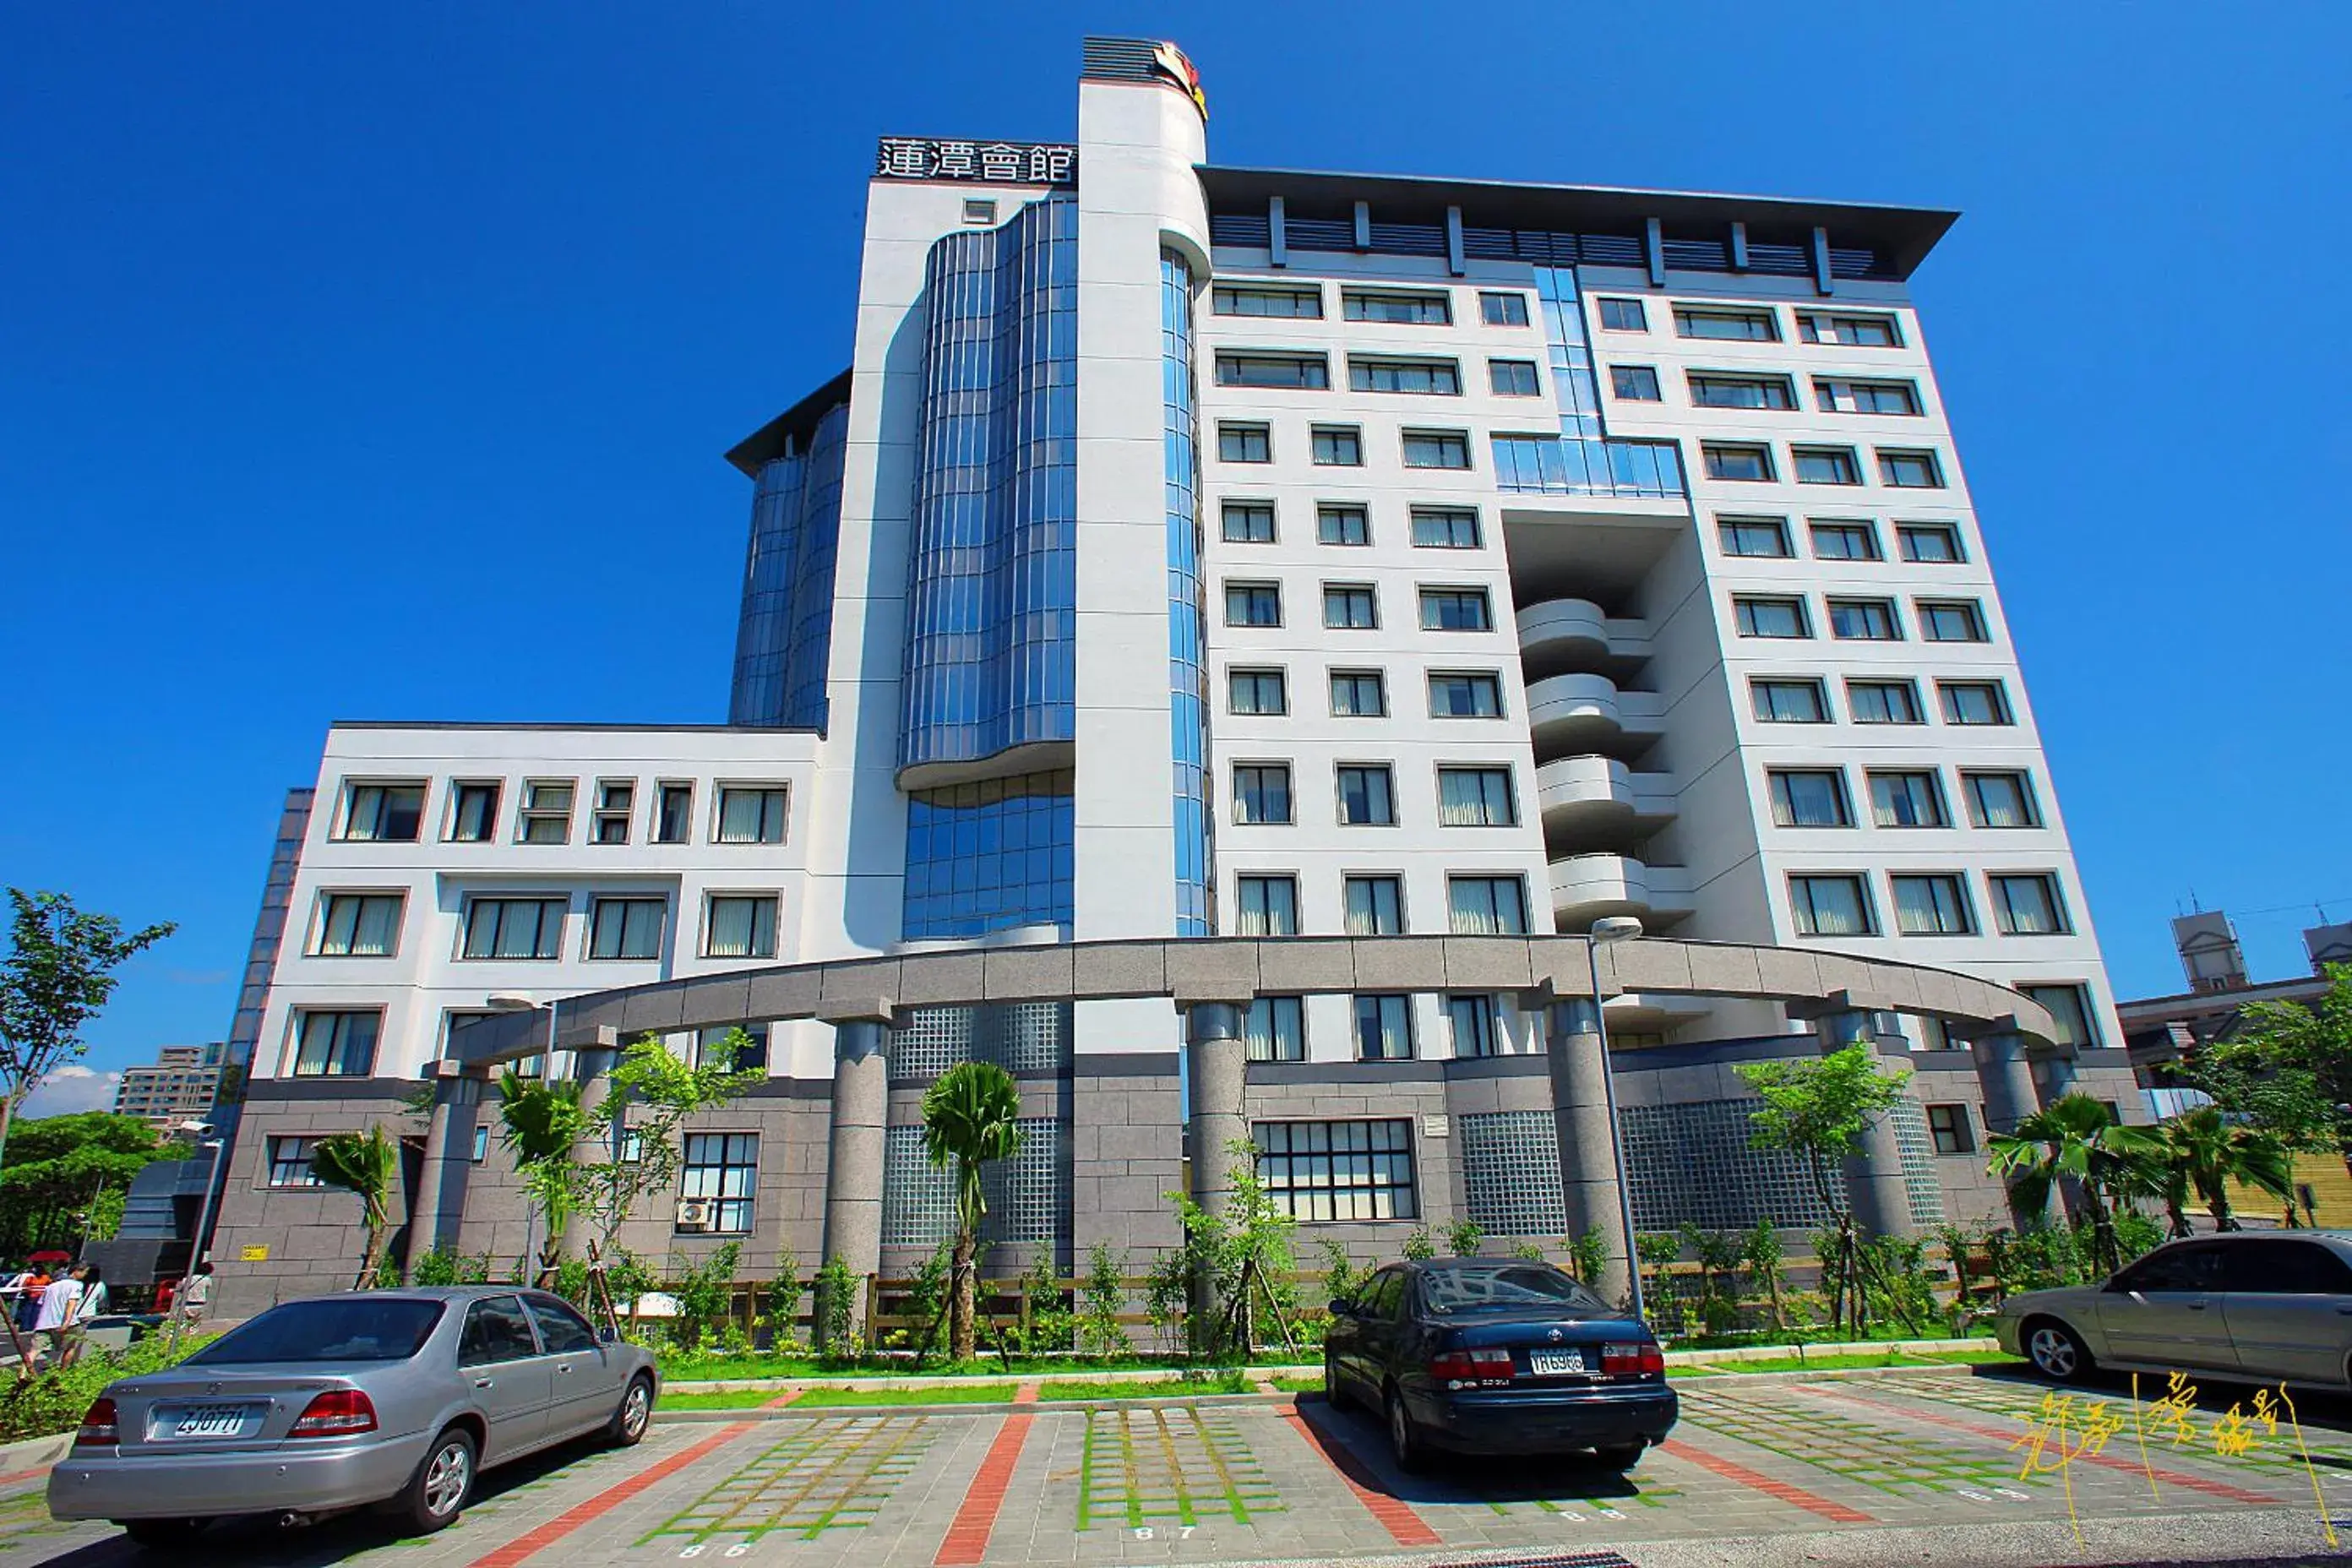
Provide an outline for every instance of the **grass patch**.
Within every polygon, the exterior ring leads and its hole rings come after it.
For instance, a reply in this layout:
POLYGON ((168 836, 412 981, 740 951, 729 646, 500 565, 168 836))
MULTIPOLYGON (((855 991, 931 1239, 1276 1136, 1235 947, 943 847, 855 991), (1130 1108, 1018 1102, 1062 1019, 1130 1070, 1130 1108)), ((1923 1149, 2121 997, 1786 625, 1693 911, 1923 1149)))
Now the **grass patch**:
MULTIPOLYGON (((890 1375, 921 1378, 952 1375, 977 1375, 993 1378, 1067 1375, 1086 1378, 1108 1371, 1194 1371, 1193 1364, 1177 1356, 1128 1356, 1110 1359, 1068 1355, 1013 1356, 1009 1370, 1002 1358, 988 1354, 961 1363, 934 1360, 917 1369, 910 1360, 874 1357, 853 1363, 820 1360, 804 1352, 685 1353, 665 1350, 656 1353, 664 1382, 792 1380, 828 1377, 890 1375)), ((1313 1363, 1320 1352, 1309 1345, 1295 1355, 1279 1352, 1252 1357, 1252 1365, 1282 1366, 1313 1363)))
MULTIPOLYGON (((1065 1380, 1045 1382, 1041 1388, 1041 1400, 1055 1402, 1182 1398, 1211 1394, 1253 1393, 1254 1384, 1245 1373, 1235 1370, 1208 1374, 1190 1374, 1176 1380, 1134 1381, 1065 1380)), ((1318 1379, 1312 1386, 1321 1386, 1318 1379)))
POLYGON ((882 1389, 812 1388, 803 1393, 791 1408, 910 1405, 992 1403, 1010 1403, 1019 1387, 1013 1383, 908 1386, 882 1389))
POLYGON ((1268 1380, 1274 1387, 1282 1392, 1293 1394, 1323 1392, 1324 1381, 1320 1375, 1276 1375, 1268 1380))
POLYGON ((2018 1359, 1995 1352, 1958 1352, 1928 1353, 1829 1352, 1802 1357, 1790 1356, 1716 1363, 1705 1367, 1670 1367, 1673 1375, 1735 1374, 1744 1373, 1762 1373, 1864 1370, 1948 1364, 1974 1365, 2020 1364, 2018 1359))
POLYGON ((745 1390, 727 1392, 703 1392, 663 1393, 658 1401, 658 1409, 673 1411, 713 1410, 755 1408, 781 1396, 777 1390, 745 1390))

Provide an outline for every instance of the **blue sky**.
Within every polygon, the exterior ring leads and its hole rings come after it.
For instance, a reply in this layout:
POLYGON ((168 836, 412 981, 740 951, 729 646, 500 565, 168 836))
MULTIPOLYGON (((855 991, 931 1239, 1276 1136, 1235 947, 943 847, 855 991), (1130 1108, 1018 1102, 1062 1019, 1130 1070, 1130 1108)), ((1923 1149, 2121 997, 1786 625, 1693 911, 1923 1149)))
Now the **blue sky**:
POLYGON ((310 781, 332 718, 720 720, 749 493, 719 453, 845 363, 865 177, 882 132, 1056 140, 1073 130, 1077 41, 1087 31, 1175 37, 1203 68, 1219 162, 1815 195, 1960 207, 1966 216, 1915 281, 2116 985, 2126 994, 2179 988, 2165 922, 2190 893, 2237 912, 2258 973, 2301 968, 2296 935, 2315 900, 2352 919, 2351 742, 2342 723, 2352 398, 2347 398, 2352 8, 2338 5, 1649 5, 1601 16, 1557 6, 1008 5, 474 6, 19 6, 0 55, 0 560, 1 881, 59 889, 131 920, 177 919, 181 933, 136 964, 91 1038, 102 1067, 226 1030, 282 790, 310 781))

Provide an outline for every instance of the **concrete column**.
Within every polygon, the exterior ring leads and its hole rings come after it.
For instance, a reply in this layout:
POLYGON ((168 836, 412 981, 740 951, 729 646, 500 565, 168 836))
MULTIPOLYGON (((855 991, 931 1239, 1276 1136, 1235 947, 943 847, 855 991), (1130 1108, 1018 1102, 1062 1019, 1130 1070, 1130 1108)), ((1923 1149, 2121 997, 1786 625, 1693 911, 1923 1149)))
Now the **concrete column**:
MULTIPOLYGON (((1912 1215, 1892 1113, 1883 1113, 1868 1121, 1863 1131, 1858 1151, 1844 1162, 1850 1200, 1855 1223, 1865 1232, 1903 1237, 1916 1237, 1919 1229, 1912 1215)), ((1859 1010, 1841 1010, 1822 1015, 1815 1023, 1823 1052, 1841 1050, 1861 1039, 1875 1052, 1908 1050, 1899 1034, 1881 1037, 1874 1014, 1859 1010)))
MULTIPOLYGON (((609 1047, 589 1047, 569 1053, 579 1089, 579 1104, 583 1116, 593 1119, 600 1110, 612 1090, 612 1072, 618 1059, 618 1051, 609 1047)), ((562 1254, 567 1258, 583 1254, 587 1227, 583 1217, 576 1213, 568 1217, 562 1235, 562 1254)), ((597 1145, 587 1151, 588 1161, 598 1162, 615 1158, 615 1152, 597 1145)))
POLYGON ((1246 1067, 1243 1006, 1226 1003, 1194 1004, 1186 1010, 1190 1089, 1189 1153, 1192 1198, 1205 1208, 1221 1209, 1232 1192, 1228 1144, 1249 1138, 1245 1101, 1246 1067))
POLYGON ((1982 1036, 1972 1041, 1970 1047, 1984 1100, 1986 1122, 1990 1131, 2005 1133, 2013 1131, 2018 1121, 2041 1110, 2041 1101, 2023 1037, 2012 1031, 1982 1036))
MULTIPOLYGON (((459 1062, 436 1060, 428 1070, 434 1092, 416 1194, 409 1217, 408 1248, 404 1262, 404 1280, 410 1277, 422 1258, 438 1247, 443 1239, 442 1215, 448 1184, 450 1132, 457 1107, 465 1101, 468 1082, 459 1062)), ((458 1205, 462 1210, 462 1175, 458 1205)))
MULTIPOLYGON (((824 1261, 841 1260, 861 1280, 879 1272, 887 1098, 886 1023, 874 1018, 835 1022, 835 1058, 831 1105, 831 1133, 824 1238, 824 1261)), ((862 1289, 853 1296, 853 1326, 858 1331, 864 1329, 866 1293, 862 1289)))
POLYGON ((1630 1300, 1635 1260, 1624 1216, 1624 1195, 1617 1176, 1616 1135, 1597 1003, 1582 998, 1554 1002, 1548 1019, 1549 1065, 1559 1144, 1567 1226, 1573 1236, 1597 1230, 1605 1241, 1607 1260, 1597 1289, 1606 1300, 1630 1300))

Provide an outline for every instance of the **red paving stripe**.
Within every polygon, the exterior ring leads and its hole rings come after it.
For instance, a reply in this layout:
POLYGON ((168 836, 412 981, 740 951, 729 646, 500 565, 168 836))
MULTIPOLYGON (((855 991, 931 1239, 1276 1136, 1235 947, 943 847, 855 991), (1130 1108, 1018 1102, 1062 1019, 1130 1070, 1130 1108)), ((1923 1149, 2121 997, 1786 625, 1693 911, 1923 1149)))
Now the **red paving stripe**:
POLYGON ((805 1390, 795 1388, 788 1391, 763 1404, 760 1408, 766 1409, 775 1409, 789 1406, 802 1396, 805 1390))
POLYGON ((1028 1405, 1037 1404, 1040 1398, 1042 1384, 1037 1382, 1027 1382, 1017 1385, 1013 1403, 1017 1405, 1028 1405))
POLYGON ((46 1465, 0 1476, 0 1486, 5 1486, 47 1476, 51 1467, 46 1465))
POLYGON ((1874 1516, 1773 1479, 1726 1458, 1700 1450, 1679 1439, 1669 1439, 1659 1446, 1669 1456, 1695 1464, 1750 1489, 1839 1523, 1874 1523, 1874 1516))
POLYGON ((1024 1410, 1007 1415, 967 1491, 934 1561, 934 1568, 964 1568, 982 1563, 994 1523, 1001 1509, 1034 1416, 1024 1410))
POLYGON ((1281 1415, 1325 1458, 1360 1501, 1399 1545, 1414 1547, 1440 1545, 1440 1536, 1407 1503, 1378 1489, 1377 1479, 1353 1452, 1299 1415, 1295 1405, 1281 1415))
MULTIPOLYGON (((2078 1461, 2132 1475, 2153 1476, 2156 1480, 2220 1498, 2252 1504, 2279 1506, 2282 1500, 2221 1482, 2104 1454, 2084 1456, 2078 1461)), ((1798 1392, 1852 1403, 1937 1426, 1996 1440, 2011 1447, 2023 1434, 1939 1414, 1927 1412, 1822 1385, 1798 1384, 1798 1392)))
POLYGON ((748 1423, 737 1423, 635 1475, 621 1480, 593 1498, 468 1564, 467 1568, 512 1568, 602 1515, 754 1428, 748 1423))

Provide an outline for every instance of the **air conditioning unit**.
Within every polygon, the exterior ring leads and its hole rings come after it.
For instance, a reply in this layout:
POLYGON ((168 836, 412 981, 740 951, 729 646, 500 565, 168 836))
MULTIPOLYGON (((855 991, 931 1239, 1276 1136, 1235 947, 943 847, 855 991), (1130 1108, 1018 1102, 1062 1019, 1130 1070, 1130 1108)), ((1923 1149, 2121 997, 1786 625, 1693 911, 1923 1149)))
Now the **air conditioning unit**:
POLYGON ((706 1199, 684 1199, 677 1204, 676 1216, 676 1228, 680 1231, 709 1231, 712 1223, 712 1205, 706 1199))

